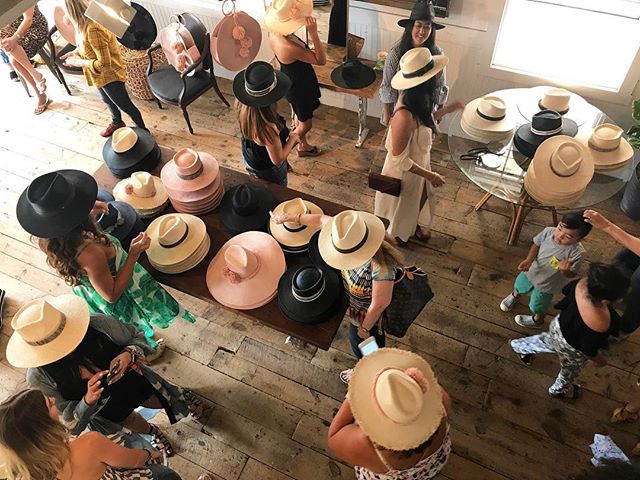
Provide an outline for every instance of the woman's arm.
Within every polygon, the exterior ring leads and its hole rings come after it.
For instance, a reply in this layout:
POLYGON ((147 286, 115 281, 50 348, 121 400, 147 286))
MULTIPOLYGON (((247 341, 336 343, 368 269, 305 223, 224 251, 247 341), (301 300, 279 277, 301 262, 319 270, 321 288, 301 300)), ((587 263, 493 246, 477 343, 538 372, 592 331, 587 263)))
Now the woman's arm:
POLYGON ((347 398, 343 403, 331 424, 328 433, 328 444, 330 449, 335 452, 337 456, 352 465, 367 466, 374 462, 377 457, 368 438, 356 424, 350 406, 349 401, 347 398))
POLYGON ((271 216, 278 225, 287 222, 295 222, 315 228, 321 228, 333 218, 323 214, 311 214, 289 215, 284 213, 276 214, 274 215, 271 211, 271 216))
POLYGON ((23 12, 23 19, 16 31, 12 36, 4 39, 0 41, 0 45, 5 51, 10 52, 17 46, 19 42, 27 33, 32 24, 35 6, 23 12))
POLYGON ((299 135, 295 132, 291 132, 284 146, 282 145, 278 134, 276 133, 272 135, 272 139, 264 144, 271 160, 274 165, 278 166, 287 160, 287 158, 291 151, 300 140, 299 135))
POLYGON ((593 210, 585 210, 584 215, 587 222, 591 224, 596 228, 602 230, 623 246, 630 250, 637 255, 640 255, 640 238, 633 236, 609 220, 603 215, 593 210))
POLYGON ((390 304, 392 299, 394 282, 391 280, 374 280, 372 283, 372 300, 364 319, 358 331, 358 335, 362 338, 366 338, 370 335, 370 331, 376 324, 384 311, 390 304))
POLYGON ((465 104, 458 100, 454 100, 434 112, 433 115, 435 121, 438 122, 446 115, 454 112, 457 110, 461 110, 465 108, 465 104))
POLYGON ((391 87, 391 80, 398 70, 399 56, 399 45, 395 45, 389 52, 385 61, 384 65, 382 82, 379 89, 379 95, 383 108, 383 124, 388 125, 393 113, 393 110, 398 97, 398 92, 391 87))
POLYGON ((317 21, 315 17, 310 16, 306 18, 306 25, 307 31, 312 42, 314 47, 315 61, 313 64, 318 65, 326 65, 326 53, 323 45, 319 37, 317 27, 317 21))
POLYGON ((139 468, 145 465, 150 458, 154 455, 150 450, 129 448, 118 445, 102 434, 97 432, 88 432, 80 437, 79 441, 83 442, 87 452, 103 464, 117 468, 139 468))

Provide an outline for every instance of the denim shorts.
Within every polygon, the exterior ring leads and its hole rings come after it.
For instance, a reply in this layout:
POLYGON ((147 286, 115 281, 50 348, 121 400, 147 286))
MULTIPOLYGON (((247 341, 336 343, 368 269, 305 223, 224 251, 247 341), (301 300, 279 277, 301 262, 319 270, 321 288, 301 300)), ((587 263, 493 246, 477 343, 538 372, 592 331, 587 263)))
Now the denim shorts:
POLYGON ((267 169, 261 170, 257 170, 252 167, 244 160, 245 167, 249 175, 287 187, 287 169, 288 163, 286 161, 279 165, 274 165, 267 169))

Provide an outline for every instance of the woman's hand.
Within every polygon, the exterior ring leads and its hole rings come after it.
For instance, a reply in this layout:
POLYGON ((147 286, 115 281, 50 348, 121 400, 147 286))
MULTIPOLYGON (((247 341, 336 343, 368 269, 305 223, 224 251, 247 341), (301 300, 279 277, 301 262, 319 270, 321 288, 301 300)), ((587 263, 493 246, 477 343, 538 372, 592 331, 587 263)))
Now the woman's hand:
POLYGON ((164 457, 161 451, 155 450, 147 450, 150 455, 148 461, 147 459, 147 464, 163 464, 164 462, 164 457))
POLYGON ((132 354, 128 351, 124 351, 113 359, 110 363, 109 370, 113 369, 116 364, 119 360, 119 367, 117 372, 110 378, 109 385, 110 385, 118 381, 123 377, 132 361, 132 354))
POLYGON ((101 214, 107 214, 109 210, 108 204, 102 201, 96 200, 92 209, 90 212, 91 215, 95 217, 99 216, 101 214))
POLYGON ((145 232, 141 232, 131 242, 128 254, 138 259, 142 252, 146 251, 150 245, 150 238, 145 232))
POLYGON ((287 141, 289 142, 290 140, 293 144, 294 145, 298 144, 300 141, 300 137, 298 133, 294 131, 291 131, 289 135, 287 141))
POLYGON ((462 110, 465 108, 465 104, 459 100, 455 100, 445 105, 444 110, 446 115, 447 114, 452 113, 458 110, 462 110))
POLYGON ((101 397, 104 390, 101 386, 101 379, 109 372, 105 371, 101 371, 92 376, 87 383, 87 392, 84 397, 84 400, 86 404, 91 406, 96 404, 101 397))
POLYGON ((316 36, 318 35, 317 26, 317 21, 315 17, 311 16, 307 17, 306 18, 306 27, 308 32, 310 36, 316 36))
POLYGON ((76 50, 71 51, 59 57, 62 61, 66 60, 73 57, 78 57, 79 59, 79 53, 76 48, 76 50))
POLYGON ((435 172, 431 172, 431 175, 429 179, 430 183, 435 187, 439 187, 445 184, 446 182, 444 176, 441 175, 435 172))
POLYGON ((270 211, 269 213, 272 220, 277 224, 283 224, 283 223, 291 221, 288 214, 287 214, 283 212, 277 213, 272 212, 274 211, 270 211))
POLYGON ((0 45, 2 49, 9 53, 18 45, 18 41, 17 37, 14 35, 12 36, 7 38, 1 41, 0 40, 0 45))
POLYGON ((365 327, 361 326, 358 329, 357 333, 360 338, 364 340, 370 337, 371 336, 370 332, 363 328, 365 327))
POLYGON ((584 211, 584 218, 586 222, 594 226, 595 228, 603 230, 610 226, 613 223, 604 216, 598 212, 590 209, 584 211))

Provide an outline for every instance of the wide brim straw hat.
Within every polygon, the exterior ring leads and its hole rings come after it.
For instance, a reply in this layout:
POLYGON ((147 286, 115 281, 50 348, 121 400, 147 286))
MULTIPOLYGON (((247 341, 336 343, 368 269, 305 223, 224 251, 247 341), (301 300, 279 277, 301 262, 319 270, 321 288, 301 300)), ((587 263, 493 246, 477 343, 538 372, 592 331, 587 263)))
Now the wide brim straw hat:
POLYGON ((207 232, 204 221, 193 215, 176 213, 161 216, 153 220, 147 228, 146 232, 150 239, 150 245, 146 252, 147 256, 152 264, 162 266, 171 266, 183 263, 191 258, 204 243, 207 232))
POLYGON ((442 398, 443 392, 429 364, 420 356, 408 351, 392 348, 382 348, 364 357, 356 365, 349 383, 347 397, 350 403, 351 410, 358 425, 373 443, 383 448, 397 451, 413 449, 432 437, 439 427, 446 414, 442 398), (426 392, 418 390, 421 394, 410 407, 415 408, 417 403, 419 408, 414 412, 415 418, 400 421, 390 418, 381 410, 380 403, 376 401, 375 392, 388 396, 389 403, 397 402, 401 404, 408 401, 406 393, 415 389, 415 385, 410 384, 414 380, 409 380, 410 386, 398 384, 395 392, 382 391, 378 384, 384 373, 390 371, 405 372, 410 369, 418 369, 426 381, 426 392))
POLYGON ((246 231, 256 230, 261 231, 266 230, 266 226, 270 219, 269 212, 276 207, 277 201, 271 192, 266 187, 258 184, 248 183, 235 186, 225 193, 221 203, 219 213, 223 224, 226 230, 234 234, 242 233, 246 231))
MULTIPOLYGON (((547 109, 553 110, 554 102, 545 104, 545 96, 551 91, 563 90, 555 87, 545 86, 538 86, 529 89, 527 95, 521 96, 517 104, 517 107, 521 115, 527 120, 531 119, 534 114, 542 110, 547 109)), ((590 110, 594 109, 582 96, 570 91, 566 91, 569 96, 568 105, 568 110, 565 112, 558 112, 565 118, 572 120, 579 126, 583 125, 589 117, 590 110)))
MULTIPOLYGON (((310 238, 320 229, 305 225, 287 225, 287 223, 277 224, 272 218, 269 222, 269 231, 271 234, 283 248, 292 247, 301 251, 306 251, 310 238)), ((295 212, 303 214, 323 214, 322 209, 317 205, 309 201, 297 198, 279 204, 273 210, 274 216, 280 213, 286 213, 292 206, 298 209, 295 212)))
POLYGON ((285 96, 291 87, 292 82, 286 74, 274 69, 271 65, 266 62, 259 61, 251 64, 244 70, 238 73, 234 78, 232 87, 234 95, 239 102, 250 107, 266 107, 276 102, 285 96))
POLYGON ((6 350, 6 359, 14 366, 20 368, 34 368, 50 364, 63 358, 75 350, 84 337, 89 326, 90 315, 88 305, 84 300, 73 294, 67 294, 49 298, 31 301, 21 307, 12 319, 12 327, 14 332, 8 342, 6 350), (51 306, 55 315, 59 315, 59 322, 54 323, 47 320, 53 317, 49 314, 51 306), (27 333, 32 336, 34 340, 27 340, 27 333))
POLYGON ((400 60, 399 65, 399 70, 394 76, 391 81, 392 87, 397 90, 406 90, 419 85, 429 80, 445 68, 448 63, 448 58, 444 55, 432 55, 429 49, 424 47, 420 47, 411 49, 404 54, 400 60))
POLYGON ((509 111, 507 104, 502 98, 494 95, 485 95, 485 96, 475 99, 468 103, 463 110, 461 124, 465 127, 474 132, 487 132, 490 134, 505 134, 511 131, 515 128, 516 123, 509 111))
MULTIPOLYGON (((131 194, 127 193, 127 186, 131 184, 133 176, 126 179, 122 180, 115 185, 113 189, 113 194, 116 200, 128 203, 140 213, 143 211, 161 211, 167 203, 169 198, 166 190, 160 178, 151 174, 150 179, 153 183, 153 187, 155 192, 152 196, 144 197, 136 195, 135 192, 131 194)), ((135 175, 142 172, 136 172, 132 175, 135 175)))
POLYGON ((323 259, 330 267, 340 270, 354 269, 363 265, 372 258, 382 245, 385 237, 385 227, 381 219, 371 213, 359 211, 348 210, 342 212, 335 216, 321 228, 318 243, 318 248, 323 259))
POLYGON ((176 152, 172 159, 163 166, 160 175, 161 181, 171 197, 180 200, 184 193, 201 190, 212 184, 216 179, 220 173, 219 164, 215 158, 210 154, 206 152, 185 148, 176 152), (184 168, 188 165, 190 168, 184 168))
POLYGON ((623 130, 616 125, 610 124, 601 124, 591 130, 584 131, 580 131, 575 138, 584 145, 585 145, 590 152, 593 159, 596 171, 608 171, 617 170, 623 167, 633 158, 634 150, 627 140, 623 136, 623 130))
POLYGON ((89 214, 95 203, 98 187, 94 178, 87 173, 77 170, 57 170, 40 176, 33 180, 20 196, 16 206, 16 213, 19 224, 29 233, 40 238, 54 238, 64 236, 87 220, 89 214))
POLYGON ((312 0, 273 0, 263 19, 264 27, 270 32, 281 35, 288 35, 298 30, 306 24, 306 17, 311 16, 313 11, 313 4, 312 0))

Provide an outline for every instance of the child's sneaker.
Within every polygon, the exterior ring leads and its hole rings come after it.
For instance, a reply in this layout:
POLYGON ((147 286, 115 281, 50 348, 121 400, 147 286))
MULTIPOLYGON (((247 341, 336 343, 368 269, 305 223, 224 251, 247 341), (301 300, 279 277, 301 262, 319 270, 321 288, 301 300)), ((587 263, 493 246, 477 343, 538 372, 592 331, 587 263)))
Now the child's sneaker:
POLYGON ((529 328, 540 329, 542 328, 544 324, 543 322, 539 323, 536 322, 533 315, 516 315, 514 319, 517 324, 523 327, 529 328))
POLYGON ((500 302, 500 309, 505 312, 511 311, 517 302, 518 296, 512 292, 500 302))

